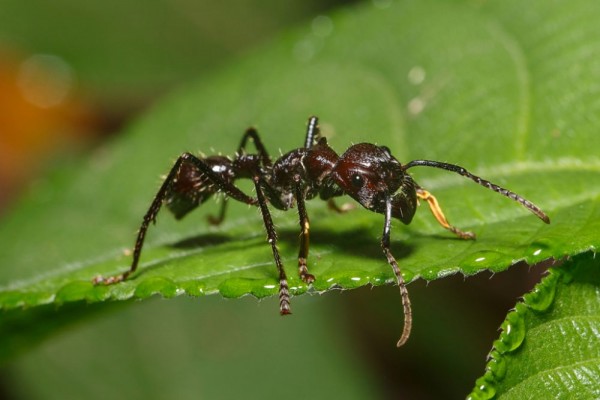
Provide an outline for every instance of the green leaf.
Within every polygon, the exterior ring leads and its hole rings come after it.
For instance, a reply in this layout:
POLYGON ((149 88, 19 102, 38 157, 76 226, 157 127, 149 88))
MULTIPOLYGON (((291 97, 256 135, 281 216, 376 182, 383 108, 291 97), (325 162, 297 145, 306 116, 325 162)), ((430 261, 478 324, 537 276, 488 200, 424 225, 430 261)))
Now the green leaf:
POLYGON ((496 399, 598 398, 600 394, 600 349, 598 345, 600 338, 600 262, 593 253, 585 253, 570 260, 557 268, 550 269, 549 275, 510 312, 502 326, 503 330, 492 351, 485 375, 478 380, 469 399, 496 399))
MULTIPOLYGON (((477 233, 478 241, 462 241, 443 231, 426 210, 421 210, 408 228, 394 223, 391 245, 406 279, 435 279, 454 273, 474 274, 484 269, 501 271, 520 260, 530 263, 576 254, 599 246, 600 140, 597 129, 599 77, 595 53, 600 44, 599 9, 586 1, 529 3, 526 12, 519 1, 493 1, 485 3, 431 1, 393 3, 385 9, 367 3, 332 16, 330 30, 304 27, 210 79, 194 83, 162 102, 111 144, 96 151, 88 160, 70 164, 39 182, 0 227, 0 308, 7 309, 84 301, 92 302, 147 297, 156 293, 169 297, 185 293, 195 296, 217 293, 234 298, 248 293, 260 297, 276 294, 277 277, 258 210, 234 203, 223 226, 214 229, 204 219, 218 208, 209 204, 177 223, 164 211, 149 232, 139 271, 128 281, 108 287, 90 285, 93 276, 116 274, 128 268, 135 232, 157 188, 160 174, 167 173, 173 160, 184 151, 233 153, 245 127, 255 124, 272 155, 302 145, 306 116, 319 114, 323 132, 340 153, 352 142, 367 141, 389 146, 400 161, 423 158, 460 164, 473 172, 521 194, 542 207, 553 220, 549 227, 512 201, 447 172, 415 168, 414 179, 437 196, 452 224, 477 233)), ((379 248, 383 217, 361 209, 342 215, 332 214, 321 201, 308 203, 312 231, 309 267, 317 278, 313 289, 320 291, 335 287, 351 288, 368 284, 380 285, 394 278, 379 248)), ((280 248, 294 295, 308 291, 295 275, 298 231, 295 211, 273 214, 280 234, 280 248)))
POLYGON ((311 1, 295 2, 284 5, 275 0, 252 2, 234 0, 224 3, 181 0, 176 3, 166 0, 145 2, 110 0, 103 2, 92 2, 82 5, 69 0, 58 0, 51 3, 39 0, 24 2, 17 0, 3 0, 0 15, 0 36, 3 46, 25 53, 50 53, 59 57, 72 67, 81 86, 90 91, 92 97, 123 104, 125 96, 130 102, 153 96, 174 84, 186 81, 205 73, 226 59, 238 54, 259 39, 268 36, 282 27, 303 19, 314 9, 322 9, 328 6, 311 1), (239 29, 240 23, 246 23, 248 29, 239 29))
MULTIPOLYGON (((351 335, 340 334, 340 321, 331 317, 340 311, 334 305, 341 302, 341 296, 304 297, 295 302, 297 313, 293 318, 282 318, 270 310, 277 306, 276 299, 269 299, 259 304, 253 299, 243 299, 233 302, 214 296, 199 300, 182 296, 169 300, 153 299, 128 307, 120 307, 119 312, 94 312, 95 318, 65 331, 8 364, 11 369, 3 368, 3 376, 10 376, 6 386, 13 398, 32 399, 158 399, 196 399, 275 398, 285 392, 287 398, 334 398, 338 396, 348 399, 380 398, 385 392, 384 386, 375 385, 376 371, 361 358, 360 352, 347 350, 356 348, 351 335)), ((79 310, 65 304, 71 312, 93 312, 103 303, 93 305, 79 304, 79 310)), ((52 320, 43 320, 36 327, 52 320)))

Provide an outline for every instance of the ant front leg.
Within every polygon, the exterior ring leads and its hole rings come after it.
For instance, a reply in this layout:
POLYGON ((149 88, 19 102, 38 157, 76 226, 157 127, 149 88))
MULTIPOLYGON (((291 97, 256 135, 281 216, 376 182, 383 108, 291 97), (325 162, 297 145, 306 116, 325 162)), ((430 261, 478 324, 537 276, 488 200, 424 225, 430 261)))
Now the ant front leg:
POLYGON ((306 211, 304 195, 301 184, 297 183, 295 186, 295 195, 297 203, 301 233, 300 234, 300 248, 298 258, 298 265, 299 275, 302 280, 303 281, 308 284, 313 283, 315 279, 314 275, 310 274, 307 267, 307 259, 309 251, 309 232, 310 228, 309 219, 306 211))
POLYGON ((462 239, 475 239, 475 234, 471 232, 465 232, 454 226, 449 224, 435 196, 434 196, 429 192, 417 186, 416 191, 418 198, 427 202, 432 213, 438 222, 443 227, 456 235, 462 239))
POLYGON ((399 340, 397 343, 397 347, 404 345, 409 338, 412 326, 412 313, 410 300, 404 279, 397 262, 390 250, 390 237, 392 213, 392 198, 388 196, 386 200, 385 219, 383 233, 381 241, 381 246, 389 264, 392 268, 397 280, 402 302, 404 314, 404 324, 403 331, 399 340))
POLYGON ((98 284, 102 283, 107 285, 120 282, 136 271, 139 261, 145 238, 150 222, 156 222, 156 217, 169 193, 173 184, 177 179, 182 165, 188 163, 194 166, 212 182, 216 186, 228 196, 246 204, 255 205, 257 200, 245 194, 231 183, 225 180, 213 171, 210 165, 206 164, 203 160, 196 157, 190 153, 183 153, 177 160, 159 189, 144 217, 137 236, 133 253, 132 263, 129 270, 121 274, 105 278, 98 276, 93 279, 93 284, 98 284))

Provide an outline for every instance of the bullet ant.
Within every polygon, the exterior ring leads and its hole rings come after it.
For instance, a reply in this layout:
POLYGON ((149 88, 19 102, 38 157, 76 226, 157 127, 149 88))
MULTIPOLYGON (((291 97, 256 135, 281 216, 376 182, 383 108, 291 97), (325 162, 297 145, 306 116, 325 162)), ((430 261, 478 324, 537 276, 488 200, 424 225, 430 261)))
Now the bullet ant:
POLYGON ((412 324, 412 314, 408 292, 397 262, 390 250, 390 234, 392 217, 408 225, 414 217, 419 200, 425 201, 439 224, 462 239, 474 239, 475 235, 450 225, 434 196, 415 182, 406 170, 419 166, 439 168, 456 173, 521 204, 547 224, 550 218, 535 205, 517 194, 472 174, 461 166, 428 160, 415 160, 403 165, 393 157, 389 148, 368 143, 353 144, 340 156, 329 146, 325 137, 321 137, 317 117, 312 116, 308 121, 304 146, 290 151, 273 162, 254 128, 249 128, 243 136, 237 152, 233 159, 222 156, 197 157, 186 152, 178 158, 154 198, 139 229, 130 269, 122 274, 106 278, 96 277, 94 283, 114 284, 123 280, 136 271, 149 223, 154 222, 163 202, 178 220, 217 193, 226 194, 217 217, 209 216, 210 224, 219 224, 224 218, 228 198, 259 207, 279 276, 279 306, 281 315, 291 314, 290 297, 286 275, 277 246, 277 236, 268 205, 281 210, 287 210, 297 205, 300 228, 300 248, 298 256, 299 277, 308 285, 316 279, 307 269, 307 259, 309 248, 309 221, 304 202, 318 196, 328 202, 329 207, 338 212, 347 211, 333 202, 334 197, 349 195, 366 209, 385 215, 381 245, 388 263, 393 269, 401 295, 404 314, 404 329, 396 346, 401 347, 409 337, 412 324), (247 196, 233 183, 238 179, 252 179, 257 197, 247 196), (257 153, 247 153, 246 147, 251 138, 257 153))

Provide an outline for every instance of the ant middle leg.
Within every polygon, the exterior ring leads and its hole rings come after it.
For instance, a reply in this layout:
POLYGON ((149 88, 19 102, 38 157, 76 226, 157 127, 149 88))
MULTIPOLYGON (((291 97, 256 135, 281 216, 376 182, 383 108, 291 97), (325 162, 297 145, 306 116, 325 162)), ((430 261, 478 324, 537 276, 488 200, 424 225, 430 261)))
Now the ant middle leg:
POLYGON ((476 235, 472 232, 468 232, 463 231, 456 227, 450 224, 446 218, 435 196, 434 196, 429 192, 420 187, 416 189, 417 197, 422 200, 426 201, 433 215, 441 226, 453 233, 462 239, 475 239, 476 235))
POLYGON ((297 205, 301 232, 300 233, 300 248, 298 256, 298 269, 300 278, 306 283, 309 284, 315 281, 315 277, 308 272, 307 263, 307 259, 309 251, 309 235, 310 227, 308 215, 306 211, 304 196, 301 185, 296 183, 295 190, 295 194, 297 205))

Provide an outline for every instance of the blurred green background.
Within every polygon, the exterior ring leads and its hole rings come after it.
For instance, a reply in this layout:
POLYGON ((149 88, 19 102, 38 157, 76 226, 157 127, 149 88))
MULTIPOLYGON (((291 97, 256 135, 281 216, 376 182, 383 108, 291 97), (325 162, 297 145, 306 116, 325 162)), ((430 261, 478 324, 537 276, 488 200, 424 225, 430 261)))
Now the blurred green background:
POLYGON ((119 131, 121 127, 163 95, 193 79, 198 79, 242 58, 254 47, 269 41, 284 29, 309 21, 317 15, 345 3, 339 0, 278 2, 274 1, 232 1, 225 3, 183 0, 82 2, 74 0, 60 0, 55 2, 2 0, 0 4, 0 143, 0 215, 25 182, 42 167, 47 155, 60 152, 64 155, 119 131))
MULTIPOLYGON (((422 280, 409 285, 414 308, 414 331, 410 342, 399 351, 394 345, 402 326, 399 298, 395 286, 294 298, 294 316, 281 319, 274 299, 223 300, 219 297, 160 299, 115 306, 109 311, 98 312, 90 305, 76 311, 90 317, 64 327, 60 333, 0 368, 0 398, 12 399, 83 398, 332 398, 461 398, 472 389, 475 378, 483 373, 486 355, 508 308, 537 281, 539 274, 517 266, 491 280, 489 273, 470 278, 456 276, 426 285, 422 280)), ((342 1, 234 1, 223 3, 176 0, 87 2, 59 0, 53 2, 0 0, 0 186, 0 213, 9 213, 22 191, 40 174, 65 158, 82 157, 111 137, 159 98, 191 81, 232 64, 294 26, 312 24, 314 29, 324 29, 322 16, 348 4, 342 1)), ((386 1, 378 0, 376 6, 385 6, 386 1)))

